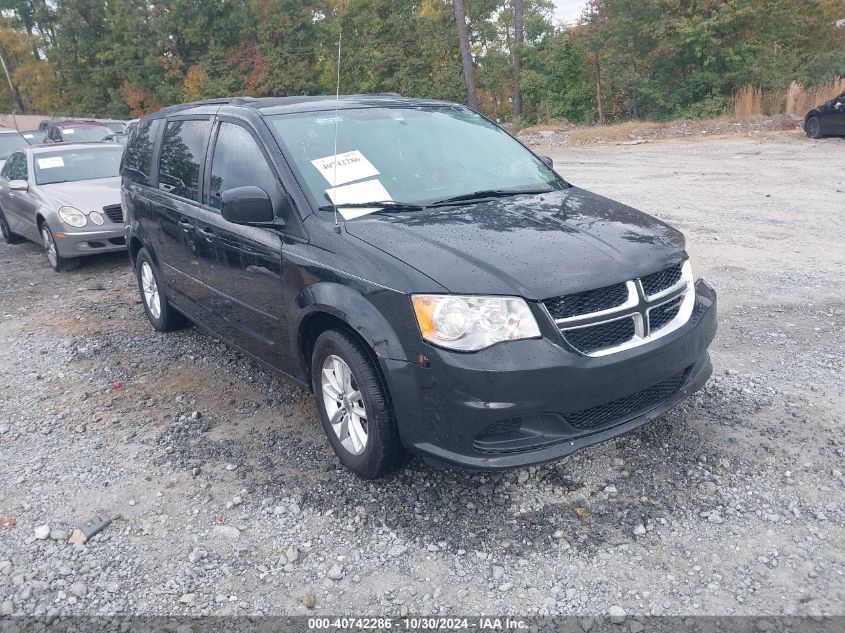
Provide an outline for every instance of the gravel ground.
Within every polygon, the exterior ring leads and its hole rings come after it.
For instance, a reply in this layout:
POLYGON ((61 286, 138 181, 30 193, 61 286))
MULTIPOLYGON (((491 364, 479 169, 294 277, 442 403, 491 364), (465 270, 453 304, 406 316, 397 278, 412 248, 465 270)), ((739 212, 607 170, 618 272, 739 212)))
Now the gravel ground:
POLYGON ((131 270, 123 255, 94 259, 69 274, 53 274, 35 244, 0 248, 0 614, 135 614, 139 615, 492 613, 547 614, 717 614, 845 614, 845 521, 843 353, 845 349, 845 171, 845 139, 813 142, 785 132, 771 137, 688 140, 619 147, 551 148, 559 171, 576 183, 663 217, 685 231, 698 251, 705 275, 720 292, 720 332, 713 347, 714 377, 703 391, 644 429, 550 465, 491 476, 433 469, 416 459, 391 480, 364 484, 339 466, 325 440, 309 395, 259 368, 196 327, 168 336, 154 332, 143 316, 131 270), (82 546, 65 543, 72 529, 98 511, 119 518, 82 546))

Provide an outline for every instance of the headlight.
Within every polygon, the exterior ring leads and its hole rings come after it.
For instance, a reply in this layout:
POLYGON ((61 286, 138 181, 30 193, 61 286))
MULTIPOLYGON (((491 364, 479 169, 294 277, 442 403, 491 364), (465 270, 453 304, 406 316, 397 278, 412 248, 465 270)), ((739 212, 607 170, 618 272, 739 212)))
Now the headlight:
POLYGON ((73 207, 67 206, 63 206, 58 211, 59 216, 62 221, 70 226, 78 228, 84 227, 87 223, 87 219, 84 213, 73 207))
POLYGON ((93 211, 89 213, 88 217, 90 221, 99 226, 103 225, 104 221, 103 215, 96 211, 93 211))
POLYGON ((502 341, 541 337, 539 327, 529 307, 523 299, 515 297, 493 297, 450 295, 413 295, 412 300, 417 320, 424 339, 439 346, 460 351, 476 351, 502 341))
POLYGON ((685 240, 685 249, 687 253, 692 270, 694 282, 702 278, 702 271, 697 250, 690 244, 689 240, 685 240))

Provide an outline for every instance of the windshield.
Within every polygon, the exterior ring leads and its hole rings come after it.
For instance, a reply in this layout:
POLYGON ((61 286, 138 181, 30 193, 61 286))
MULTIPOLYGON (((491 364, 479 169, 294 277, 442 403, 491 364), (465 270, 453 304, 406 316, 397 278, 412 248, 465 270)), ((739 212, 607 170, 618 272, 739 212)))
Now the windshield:
POLYGON ((36 154, 33 158, 35 169, 35 179, 37 184, 44 185, 53 183, 115 177, 119 175, 119 169, 122 152, 122 148, 118 146, 95 147, 36 154))
POLYGON ((104 126, 92 126, 71 127, 67 127, 62 130, 66 139, 70 142, 97 142, 114 133, 110 129, 104 126))
POLYGON ((7 160, 13 152, 28 146, 27 142, 20 134, 14 133, 16 134, 0 134, 0 160, 7 160))
POLYGON ((366 108, 335 111, 288 114, 268 118, 279 141, 285 147, 318 206, 329 205, 329 199, 338 204, 351 204, 390 200, 421 205, 485 190, 546 189, 563 184, 555 173, 506 133, 476 113, 458 107, 436 106, 407 108, 366 108), (337 126, 337 165, 334 160, 336 122, 337 126))

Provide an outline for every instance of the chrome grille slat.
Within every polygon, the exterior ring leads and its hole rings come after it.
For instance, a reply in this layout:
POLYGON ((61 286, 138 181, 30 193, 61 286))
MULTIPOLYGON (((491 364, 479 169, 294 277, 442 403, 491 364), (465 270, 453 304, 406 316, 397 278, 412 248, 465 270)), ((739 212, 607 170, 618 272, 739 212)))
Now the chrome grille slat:
POLYGON ((632 339, 637 334, 634 316, 629 316, 611 321, 606 321, 596 325, 571 329, 566 332, 566 338, 570 345, 582 353, 589 354, 599 350, 620 345, 632 339))
POLYGON ((610 286, 586 291, 549 299, 543 302, 553 319, 562 320, 587 314, 601 312, 622 306, 628 299, 628 291, 626 283, 621 283, 610 286))
POLYGON ((544 300, 543 305, 569 345, 579 353, 589 356, 602 356, 623 351, 667 335, 688 321, 694 305, 694 287, 691 267, 687 259, 640 278, 623 283, 544 300), (622 287, 627 297, 622 301, 622 287), (588 307, 594 310, 584 312, 588 307))

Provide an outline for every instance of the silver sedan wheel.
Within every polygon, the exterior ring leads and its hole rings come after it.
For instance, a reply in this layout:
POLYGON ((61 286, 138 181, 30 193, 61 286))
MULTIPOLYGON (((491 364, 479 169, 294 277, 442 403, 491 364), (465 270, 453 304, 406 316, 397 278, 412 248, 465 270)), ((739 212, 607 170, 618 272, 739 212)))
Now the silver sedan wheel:
POLYGON ((150 313, 155 319, 160 319, 161 311, 160 297, 155 277, 149 262, 143 261, 141 267, 141 283, 144 300, 147 307, 150 313))
POLYGON ((344 448, 353 455, 361 455, 366 448, 368 437, 368 428, 367 413, 360 390, 350 368, 344 360, 337 356, 331 355, 324 360, 321 376, 321 383, 323 402, 333 430, 344 448))
POLYGON ((41 230, 42 243, 49 261, 52 267, 56 268, 58 264, 58 255, 56 246, 52 235, 47 227, 43 226, 41 230))

